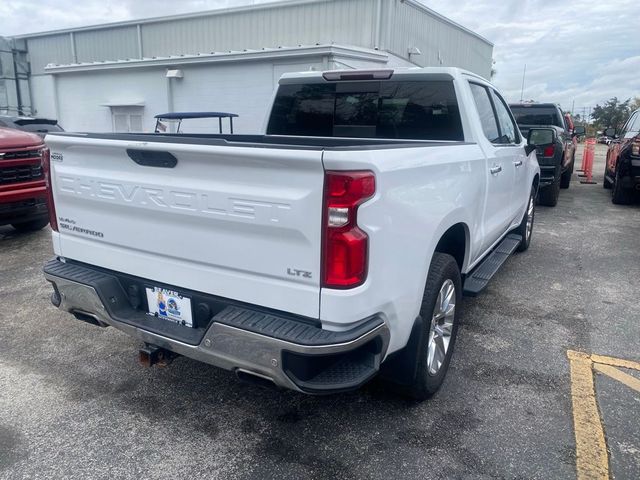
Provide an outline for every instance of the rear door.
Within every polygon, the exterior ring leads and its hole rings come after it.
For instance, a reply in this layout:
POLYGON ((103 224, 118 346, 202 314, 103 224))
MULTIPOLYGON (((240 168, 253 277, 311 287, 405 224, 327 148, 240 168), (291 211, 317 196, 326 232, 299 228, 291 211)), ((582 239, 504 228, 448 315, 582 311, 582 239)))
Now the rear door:
POLYGON ((177 143, 159 143, 49 135, 47 140, 52 152, 53 190, 59 224, 59 254, 72 259, 166 284, 315 318, 319 317, 319 294, 322 194, 324 174, 319 150, 177 143))
POLYGON ((495 90, 490 89, 492 99, 496 113, 500 133, 499 146, 497 146, 497 155, 507 157, 506 168, 513 170, 513 176, 512 193, 509 204, 511 208, 510 217, 510 223, 518 219, 523 213, 523 209, 529 197, 530 191, 530 185, 527 184, 528 180, 525 168, 525 162, 526 158, 520 134, 513 117, 504 99, 495 91, 495 90))
POLYGON ((515 178, 515 168, 513 162, 513 151, 510 146, 501 142, 501 132, 489 88, 480 84, 470 82, 470 87, 476 106, 486 141, 482 143, 487 158, 486 165, 487 192, 484 213, 485 236, 481 251, 484 251, 496 242, 509 226, 513 217, 514 208, 511 204, 511 199, 515 178))

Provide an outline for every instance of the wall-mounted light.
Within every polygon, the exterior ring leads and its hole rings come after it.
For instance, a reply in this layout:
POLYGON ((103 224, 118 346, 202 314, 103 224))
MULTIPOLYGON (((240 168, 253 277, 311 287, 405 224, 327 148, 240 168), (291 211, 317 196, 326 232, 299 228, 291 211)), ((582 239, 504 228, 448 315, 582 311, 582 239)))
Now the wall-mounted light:
POLYGON ((409 60, 410 60, 412 55, 421 55, 421 52, 419 48, 415 47, 408 47, 407 51, 409 60))
POLYGON ((166 78, 183 78, 183 71, 179 69, 168 69, 166 72, 166 78))

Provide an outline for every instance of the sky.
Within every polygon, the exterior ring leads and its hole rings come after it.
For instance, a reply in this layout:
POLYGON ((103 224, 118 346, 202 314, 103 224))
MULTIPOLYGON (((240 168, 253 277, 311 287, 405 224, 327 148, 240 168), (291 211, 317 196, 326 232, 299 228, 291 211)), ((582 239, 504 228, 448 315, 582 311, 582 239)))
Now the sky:
MULTIPOLYGON (((420 0, 428 7, 480 34, 494 43, 495 74, 493 81, 509 101, 529 100, 558 102, 566 110, 582 113, 614 96, 623 99, 640 96, 640 4, 635 0, 420 0), (523 93, 521 89, 525 63, 526 71, 523 93)), ((0 35, 6 36, 78 26, 198 11, 265 2, 264 0, 0 0, 0 35)))

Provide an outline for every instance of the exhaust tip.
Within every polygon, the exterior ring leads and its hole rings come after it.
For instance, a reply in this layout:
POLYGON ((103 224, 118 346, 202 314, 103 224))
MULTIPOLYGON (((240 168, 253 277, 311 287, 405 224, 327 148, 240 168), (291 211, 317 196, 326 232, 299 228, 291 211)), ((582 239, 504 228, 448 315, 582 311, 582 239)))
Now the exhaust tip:
POLYGON ((254 372, 249 371, 244 369, 239 368, 234 371, 236 375, 239 380, 266 388, 273 389, 279 389, 273 379, 267 376, 254 372))
POLYGON ((110 326, 100 321, 96 315, 78 310, 75 310, 71 312, 76 319, 93 325, 105 328, 110 326))

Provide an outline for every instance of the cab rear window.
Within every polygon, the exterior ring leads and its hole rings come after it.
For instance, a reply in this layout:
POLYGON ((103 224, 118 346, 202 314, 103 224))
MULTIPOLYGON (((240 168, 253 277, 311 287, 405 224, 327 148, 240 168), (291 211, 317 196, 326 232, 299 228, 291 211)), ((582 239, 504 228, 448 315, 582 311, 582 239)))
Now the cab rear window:
POLYGON ((545 126, 552 125, 560 127, 564 127, 563 119, 560 117, 557 109, 553 107, 541 107, 531 106, 531 107, 515 106, 511 105, 511 110, 515 118, 518 125, 536 125, 540 126, 547 125, 545 126))
POLYGON ((464 139, 458 106, 453 85, 451 81, 354 81, 329 83, 290 85, 281 85, 278 90, 267 129, 267 134, 276 135, 403 139, 460 141, 464 139))

